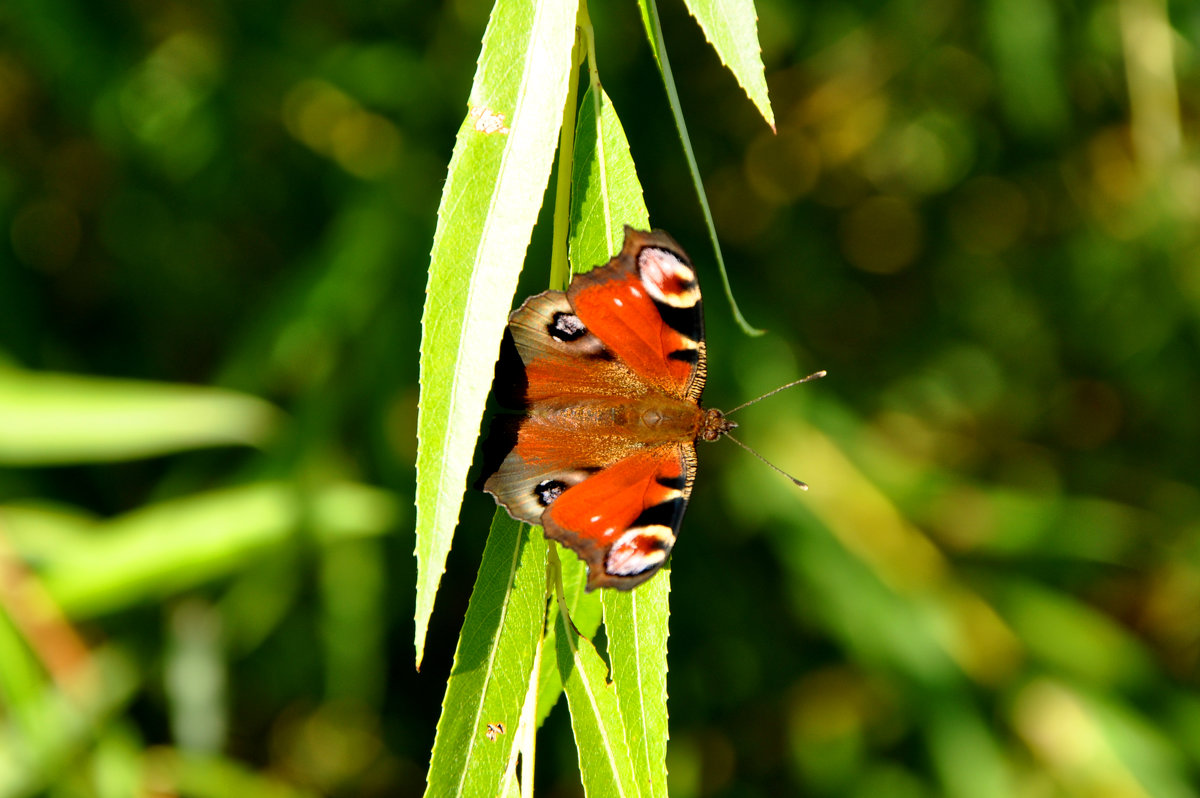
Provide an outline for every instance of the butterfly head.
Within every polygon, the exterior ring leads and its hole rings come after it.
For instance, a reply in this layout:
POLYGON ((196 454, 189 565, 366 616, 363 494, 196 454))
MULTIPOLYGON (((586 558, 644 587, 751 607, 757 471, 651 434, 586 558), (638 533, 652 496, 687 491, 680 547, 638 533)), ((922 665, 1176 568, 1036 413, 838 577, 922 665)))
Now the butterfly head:
POLYGON ((738 426, 736 422, 728 419, 722 411, 715 409, 706 409, 704 413, 698 438, 710 442, 715 441, 738 426))

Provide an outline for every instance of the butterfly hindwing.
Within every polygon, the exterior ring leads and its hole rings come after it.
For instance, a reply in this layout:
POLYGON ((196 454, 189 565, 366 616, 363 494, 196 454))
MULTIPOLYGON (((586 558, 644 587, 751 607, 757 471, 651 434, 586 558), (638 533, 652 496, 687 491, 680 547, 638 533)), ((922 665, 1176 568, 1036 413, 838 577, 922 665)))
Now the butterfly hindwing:
POLYGON ((547 536, 571 548, 588 566, 587 590, 602 587, 632 588, 649 578, 664 564, 675 542, 690 493, 695 470, 695 450, 692 442, 640 451, 591 476, 558 495, 541 518, 547 536))

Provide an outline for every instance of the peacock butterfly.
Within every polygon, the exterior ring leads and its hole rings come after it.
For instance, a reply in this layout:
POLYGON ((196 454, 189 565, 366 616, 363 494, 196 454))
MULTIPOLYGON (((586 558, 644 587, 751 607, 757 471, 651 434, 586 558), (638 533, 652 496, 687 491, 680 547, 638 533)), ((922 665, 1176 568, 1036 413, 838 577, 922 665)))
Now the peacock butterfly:
POLYGON ((672 550, 692 490, 696 468, 696 440, 715 441, 737 426, 719 410, 700 408, 706 373, 706 355, 700 290, 692 264, 679 245, 664 231, 642 232, 626 226, 623 249, 605 264, 575 277, 566 291, 547 291, 529 298, 510 315, 497 368, 496 391, 500 403, 522 411, 522 415, 497 414, 485 443, 482 487, 517 520, 543 526, 546 536, 572 549, 587 564, 587 587, 633 588, 656 574, 672 550))

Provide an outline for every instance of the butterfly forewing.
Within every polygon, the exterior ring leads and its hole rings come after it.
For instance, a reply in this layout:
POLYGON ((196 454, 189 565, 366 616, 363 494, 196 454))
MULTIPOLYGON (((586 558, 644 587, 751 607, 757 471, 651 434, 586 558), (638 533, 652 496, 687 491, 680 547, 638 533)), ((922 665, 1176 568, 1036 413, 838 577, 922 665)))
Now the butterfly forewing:
POLYGON ((703 388, 705 367, 702 306, 696 275, 686 255, 670 237, 660 231, 646 233, 627 228, 623 250, 606 265, 574 278, 566 296, 584 324, 624 363, 648 383, 674 396, 690 398, 698 403, 703 388))

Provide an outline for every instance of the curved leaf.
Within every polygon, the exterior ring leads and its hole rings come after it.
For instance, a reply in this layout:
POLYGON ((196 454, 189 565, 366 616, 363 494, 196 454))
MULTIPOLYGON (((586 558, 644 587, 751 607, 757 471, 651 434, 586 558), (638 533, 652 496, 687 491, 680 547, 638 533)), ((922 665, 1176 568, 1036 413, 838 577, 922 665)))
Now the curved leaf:
POLYGON ((570 253, 573 273, 580 273, 602 264, 621 249, 625 223, 643 230, 651 225, 626 136, 609 98, 602 88, 590 87, 581 101, 578 118, 572 178, 570 253))
POLYGON ((750 326, 741 313, 734 299, 715 226, 684 118, 663 38, 655 0, 639 0, 641 14, 654 57, 657 61, 692 179, 713 247, 724 290, 736 322, 748 335, 762 335, 765 331, 750 326))

